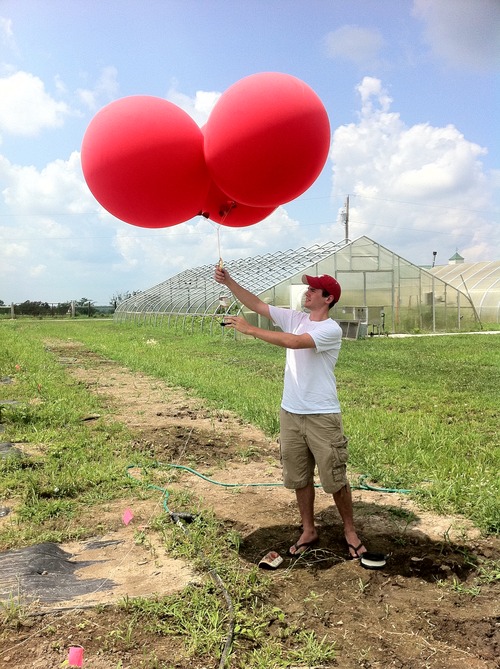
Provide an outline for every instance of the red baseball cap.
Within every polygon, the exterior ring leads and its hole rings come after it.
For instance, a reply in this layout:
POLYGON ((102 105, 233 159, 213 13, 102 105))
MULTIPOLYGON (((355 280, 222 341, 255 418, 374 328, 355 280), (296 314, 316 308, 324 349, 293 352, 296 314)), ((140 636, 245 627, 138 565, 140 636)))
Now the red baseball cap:
POLYGON ((341 294, 341 287, 337 280, 331 276, 326 274, 317 277, 313 276, 305 275, 302 276, 302 283, 311 286, 312 288, 324 290, 334 297, 334 303, 339 301, 341 294))

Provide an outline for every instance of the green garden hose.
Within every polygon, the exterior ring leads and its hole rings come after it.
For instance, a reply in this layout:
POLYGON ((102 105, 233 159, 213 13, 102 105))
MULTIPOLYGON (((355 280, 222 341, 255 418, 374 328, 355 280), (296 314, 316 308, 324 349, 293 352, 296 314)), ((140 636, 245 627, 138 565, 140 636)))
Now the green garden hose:
MULTIPOLYGON (((188 472, 196 476, 209 483, 223 487, 230 488, 253 487, 283 487, 284 483, 226 483, 214 480, 195 470, 187 466, 170 463, 163 464, 159 463, 155 463, 154 468, 163 468, 161 467, 183 470, 188 472)), ((377 492, 407 494, 411 493, 410 489, 397 488, 377 487, 366 483, 369 475, 361 475, 357 485, 351 485, 351 489, 365 490, 377 492)), ((168 499, 168 492, 163 488, 152 485, 149 485, 150 488, 155 489, 164 493, 168 499)), ((166 505, 165 500, 164 507, 167 513, 171 513, 166 505)), ((136 465, 130 465, 127 470, 134 468, 136 465)), ((321 487, 321 484, 316 484, 315 487, 321 487)))

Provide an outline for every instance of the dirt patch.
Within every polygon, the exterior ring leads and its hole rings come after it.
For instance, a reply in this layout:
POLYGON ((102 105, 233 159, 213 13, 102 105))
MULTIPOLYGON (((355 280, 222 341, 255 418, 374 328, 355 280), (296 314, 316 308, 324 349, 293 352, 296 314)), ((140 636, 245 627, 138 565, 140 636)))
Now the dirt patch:
MULTIPOLYGON (((499 539, 485 538, 465 518, 437 516, 420 510, 407 495, 357 489, 355 477, 353 495, 357 527, 369 549, 387 554, 387 566, 381 571, 365 570, 348 558, 340 520, 331 498, 318 489, 316 511, 321 541, 306 557, 294 562, 287 557, 287 549, 300 533, 294 497, 282 488, 276 443, 227 412, 212 411, 184 392, 97 356, 76 343, 49 342, 49 347, 75 378, 104 399, 110 416, 88 417, 93 420, 117 420, 131 428, 136 448, 163 463, 180 465, 201 473, 205 479, 186 469, 179 469, 172 489, 192 491, 229 526, 241 533, 240 558, 253 565, 269 550, 277 550, 285 559, 279 570, 264 573, 273 580, 273 603, 285 612, 286 619, 328 638, 337 648, 337 658, 328 665, 342 669, 438 669, 499 669, 500 621, 497 585, 479 577, 480 566, 499 559, 499 539)), ((9 629, 1 636, 0 668, 57 667, 67 658, 67 647, 80 644, 85 647, 86 666, 95 669, 174 667, 181 669, 218 666, 214 659, 199 664, 184 656, 179 639, 154 636, 136 628, 131 643, 111 642, 127 615, 113 607, 101 606, 116 601, 116 595, 151 594, 160 583, 163 595, 185 584, 176 574, 192 578, 188 565, 171 562, 161 545, 134 546, 133 533, 140 527, 147 530, 149 518, 158 513, 159 500, 141 500, 131 497, 103 507, 100 521, 107 529, 106 535, 95 539, 109 545, 96 567, 91 565, 79 572, 81 577, 99 578, 99 569, 120 586, 118 591, 102 590, 95 599, 53 603, 58 610, 39 617, 36 607, 25 625, 16 631, 9 629), (132 508, 134 520, 124 528, 121 516, 124 508, 132 508), (157 664, 146 659, 153 648, 157 664)), ((80 543, 63 547, 83 561, 96 559, 97 553, 80 543)), ((279 637, 279 622, 270 620, 270 632, 279 637)), ((147 532, 148 541, 155 542, 154 533, 147 532)))
MULTIPOLYGON (((141 503, 136 501, 134 505, 133 520, 118 529, 81 542, 73 542, 59 545, 49 542, 10 551, 0 554, 0 571, 2 578, 0 589, 0 600, 7 601, 21 590, 25 604, 34 604, 38 613, 117 603, 124 597, 153 596, 159 593, 180 591, 189 584, 199 580, 197 574, 183 561, 169 557, 154 533, 148 532, 147 526, 140 524, 141 512, 141 503), (149 535, 147 542, 136 541, 136 532, 141 536, 149 535)), ((129 508, 121 511, 120 506, 113 504, 115 517, 131 512, 129 508)))

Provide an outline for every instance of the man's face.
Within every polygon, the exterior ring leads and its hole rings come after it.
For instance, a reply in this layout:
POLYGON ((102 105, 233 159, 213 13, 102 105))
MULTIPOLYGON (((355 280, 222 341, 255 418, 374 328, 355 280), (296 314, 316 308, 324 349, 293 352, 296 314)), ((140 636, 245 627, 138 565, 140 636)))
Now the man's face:
POLYGON ((321 307, 327 302, 327 298, 323 297, 323 292, 321 289, 317 289, 310 286, 308 286, 305 295, 304 306, 310 310, 321 307))

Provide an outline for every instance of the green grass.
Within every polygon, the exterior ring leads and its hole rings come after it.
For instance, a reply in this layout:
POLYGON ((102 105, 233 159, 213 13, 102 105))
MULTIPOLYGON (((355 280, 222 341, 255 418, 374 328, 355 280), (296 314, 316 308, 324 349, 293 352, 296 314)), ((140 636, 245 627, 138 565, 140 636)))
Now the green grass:
POLYGON ((112 631, 121 641, 134 640, 133 627, 140 626, 156 636, 168 636, 183 639, 187 655, 205 658, 214 657, 220 658, 231 620, 233 629, 233 651, 238 657, 236 666, 251 669, 285 668, 297 663, 303 666, 320 665, 336 656, 337 652, 331 640, 319 639, 314 632, 289 623, 283 611, 267 602, 267 592, 271 581, 255 566, 243 568, 235 550, 234 537, 216 518, 205 513, 203 518, 198 518, 184 531, 169 525, 165 537, 167 551, 173 556, 190 560, 206 573, 218 574, 220 580, 208 579, 204 582, 190 585, 181 593, 167 597, 126 599, 120 605, 129 615, 123 628, 112 631), (233 604, 232 614, 221 596, 220 583, 233 604), (277 622, 277 632, 269 631, 273 622, 277 622))
MULTIPOLYGON (((92 503, 118 495, 129 483, 123 472, 130 454, 126 430, 119 425, 91 426, 81 422, 85 415, 100 411, 99 401, 71 379, 45 345, 52 339, 80 342, 106 358, 114 359, 132 370, 141 371, 191 391, 219 410, 230 409, 273 436, 278 432, 277 418, 282 386, 284 351, 255 340, 236 340, 230 336, 190 334, 159 328, 92 320, 88 321, 4 321, 0 323, 0 376, 13 376, 17 383, 0 385, 3 398, 23 401, 23 406, 3 409, 8 439, 46 444, 46 454, 40 462, 7 461, 1 464, 0 495, 5 498, 15 494, 23 496, 22 517, 34 523, 59 515, 71 515, 79 503, 92 503)), ((411 489, 422 505, 440 513, 460 513, 475 522, 485 533, 499 532, 499 477, 500 453, 498 436, 500 347, 497 335, 459 335, 419 338, 375 338, 344 342, 336 372, 346 431, 350 439, 351 471, 366 475, 376 486, 411 489)))
POLYGON ((486 531, 497 532, 500 528, 499 506, 500 494, 498 473, 500 462, 498 427, 500 396, 498 377, 500 354, 498 336, 436 337, 359 343, 364 348, 362 361, 356 353, 356 361, 347 360, 351 347, 338 368, 347 426, 354 447, 356 467, 388 486, 409 487, 418 492, 420 501, 439 513, 458 512, 475 521, 486 531), (361 383, 364 374, 367 379, 366 385, 361 383))
MULTIPOLYGON (((216 410, 232 410, 270 435, 277 433, 285 351, 254 340, 235 340, 230 336, 191 335, 157 328, 115 324, 109 321, 0 321, 0 377, 11 377, 14 383, 0 383, 0 399, 19 401, 18 405, 3 405, 1 441, 26 442, 39 456, 0 458, 0 505, 14 498, 17 510, 13 521, 0 528, 0 550, 45 541, 63 541, 95 535, 100 529, 98 510, 108 500, 133 495, 159 497, 155 487, 155 464, 134 450, 132 436, 125 427, 114 422, 102 400, 74 380, 50 349, 53 340, 80 342, 102 356, 190 391, 216 410), (126 473, 131 461, 143 467, 144 485, 138 485, 126 473), (83 420, 93 414, 102 414, 102 421, 83 420)), ((499 448, 498 435, 500 350, 498 336, 462 335, 411 339, 378 338, 344 342, 336 371, 346 430, 350 438, 350 471, 366 475, 373 484, 393 488, 407 487, 420 504, 438 512, 459 512, 476 523, 486 534, 499 532, 499 448)), ((218 573, 234 604, 234 629, 230 666, 258 669, 329 665, 340 652, 331 638, 320 638, 311 630, 288 621, 282 610, 270 604, 269 589, 271 581, 254 566, 243 566, 237 552, 241 537, 204 508, 185 533, 160 510, 150 527, 160 535, 169 554, 186 560, 205 577, 174 596, 127 599, 119 607, 124 614, 102 641, 104 652, 134 649, 140 629, 150 632, 154 637, 170 636, 183 647, 185 655, 211 666, 214 658, 221 658, 231 614, 212 575, 218 573)), ((0 603, 0 628, 17 628, 30 613, 17 598, 0 603)), ((499 582, 498 564, 484 560, 479 568, 474 594, 485 584, 499 582)), ((202 503, 186 491, 176 491, 173 507, 195 509, 202 503)), ((160 667, 154 651, 144 649, 144 667, 160 667)), ((405 521, 407 512, 395 507, 391 513, 405 521)), ((471 594, 458 584, 454 584, 458 594, 471 594)), ((136 542, 148 542, 144 534, 136 533, 136 542)))
POLYGON ((2 442, 12 442, 22 447, 24 442, 35 448, 35 455, 29 458, 9 456, 0 460, 0 501, 15 498, 18 502, 15 525, 8 523, 0 535, 0 545, 22 545, 36 541, 56 541, 78 537, 87 533, 89 528, 82 527, 78 519, 78 508, 96 504, 119 496, 133 485, 124 470, 129 458, 129 434, 123 426, 109 422, 86 423, 84 418, 101 410, 100 402, 81 385, 75 383, 38 338, 18 338, 15 329, 1 327, 0 377, 11 377, 15 382, 0 384, 0 399, 15 400, 19 405, 4 405, 1 409, 5 431, 0 436, 2 442))

